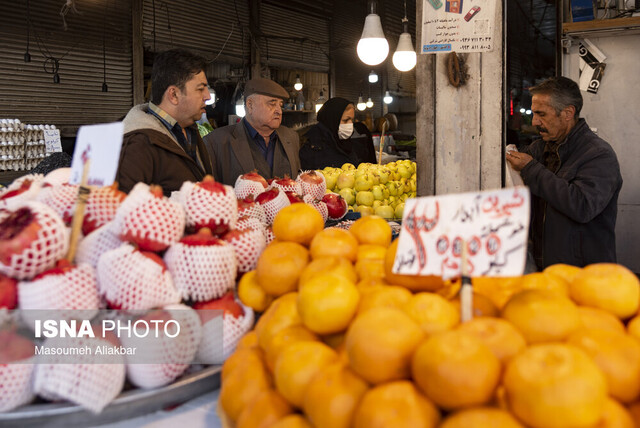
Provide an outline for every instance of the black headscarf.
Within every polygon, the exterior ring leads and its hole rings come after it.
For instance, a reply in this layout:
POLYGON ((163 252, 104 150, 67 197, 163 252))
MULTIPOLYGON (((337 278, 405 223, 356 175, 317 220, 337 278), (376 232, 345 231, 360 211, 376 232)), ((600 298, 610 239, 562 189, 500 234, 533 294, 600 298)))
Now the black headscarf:
POLYGON ((318 121, 327 127, 333 134, 337 135, 342 116, 347 106, 353 103, 344 98, 334 97, 325 102, 322 107, 318 112, 317 117, 318 121))

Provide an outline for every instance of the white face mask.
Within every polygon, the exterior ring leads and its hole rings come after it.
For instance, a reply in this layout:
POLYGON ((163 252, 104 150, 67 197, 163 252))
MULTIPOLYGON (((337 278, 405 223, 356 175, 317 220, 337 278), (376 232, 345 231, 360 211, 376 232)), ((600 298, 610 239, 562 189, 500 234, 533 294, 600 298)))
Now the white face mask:
POLYGON ((338 131, 338 135, 340 139, 347 139, 353 134, 354 126, 353 128, 353 123, 346 123, 342 124, 342 122, 339 126, 338 131))

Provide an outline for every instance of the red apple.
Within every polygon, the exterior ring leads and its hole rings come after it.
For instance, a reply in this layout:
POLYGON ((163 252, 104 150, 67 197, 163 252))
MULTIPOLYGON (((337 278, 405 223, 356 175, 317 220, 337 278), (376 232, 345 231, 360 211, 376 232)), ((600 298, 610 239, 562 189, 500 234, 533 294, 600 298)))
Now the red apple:
POLYGON ((2 274, 0 274, 0 308, 6 308, 10 310, 17 308, 17 285, 18 281, 2 274))
POLYGON ((34 213, 27 207, 23 207, 11 213, 0 222, 0 264, 9 265, 13 256, 22 254, 24 250, 30 247, 37 238, 38 232, 41 228, 34 213))
POLYGON ((298 194, 294 192, 288 191, 285 192, 291 204, 296 203, 302 203, 304 202, 302 197, 298 194))
MULTIPOLYGON (((223 317, 230 316, 237 318, 244 316, 244 309, 235 300, 233 296, 233 292, 229 290, 223 297, 205 302, 198 302, 193 305, 194 310, 223 310, 223 317)), ((205 312, 199 313, 203 324, 214 318, 213 314, 205 312)))
POLYGON ((322 201, 327 205, 328 211, 328 217, 334 220, 340 219, 344 217, 348 211, 348 205, 342 196, 338 194, 334 193, 328 193, 323 196, 322 201))

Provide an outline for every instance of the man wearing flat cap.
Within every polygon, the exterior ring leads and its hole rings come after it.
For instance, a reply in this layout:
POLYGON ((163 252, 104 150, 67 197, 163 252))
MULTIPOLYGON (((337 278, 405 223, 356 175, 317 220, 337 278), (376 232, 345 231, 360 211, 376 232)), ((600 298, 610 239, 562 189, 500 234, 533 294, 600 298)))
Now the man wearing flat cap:
POLYGON ((299 151, 299 138, 296 132, 284 126, 281 126, 283 101, 289 98, 287 91, 275 82, 264 78, 254 78, 246 83, 244 92, 246 116, 238 123, 218 128, 205 137, 204 141, 211 158, 214 176, 217 181, 233 186, 238 176, 255 170, 266 179, 288 175, 295 178, 300 168, 299 151))

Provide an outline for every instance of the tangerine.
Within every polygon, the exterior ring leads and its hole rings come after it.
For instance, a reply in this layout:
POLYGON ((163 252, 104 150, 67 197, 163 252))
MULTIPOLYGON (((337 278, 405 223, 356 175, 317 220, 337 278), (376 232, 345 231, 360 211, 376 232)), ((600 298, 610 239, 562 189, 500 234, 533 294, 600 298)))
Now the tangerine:
POLYGON ((610 398, 607 398, 604 407, 603 415, 600 421, 594 428, 636 428, 636 424, 630 411, 628 410, 618 402, 610 398))
POLYGON ((374 215, 368 215, 370 216, 361 217, 352 224, 349 230, 356 238, 360 244, 367 244, 380 246, 387 248, 391 242, 392 234, 391 228, 387 221, 381 217, 374 215))
POLYGON ((516 293, 521 290, 520 285, 520 277, 472 277, 472 283, 473 289, 475 293, 481 294, 487 297, 500 309, 502 309, 509 299, 516 293))
POLYGON ((287 401, 275 390, 271 389, 267 389, 258 394, 254 400, 245 406, 238 419, 236 424, 236 428, 267 428, 285 416, 292 413, 293 410, 287 401))
POLYGON ((572 283, 576 275, 580 273, 582 269, 579 267, 574 266, 560 263, 546 267, 543 272, 549 274, 558 276, 564 279, 568 285, 572 283))
MULTIPOLYGON (((487 297, 479 293, 473 292, 472 305, 473 306, 472 313, 473 317, 499 317, 500 312, 496 305, 487 297)), ((461 313, 460 300, 459 296, 452 300, 452 303, 458 312, 461 313)))
POLYGON ((273 296, 268 295, 258 282, 256 269, 246 273, 245 273, 240 280, 238 284, 238 296, 244 305, 251 307, 254 311, 263 312, 270 305, 273 300, 273 296))
POLYGON ((469 428, 473 427, 502 428, 525 428, 508 412, 501 409, 489 407, 474 407, 460 410, 448 416, 438 428, 469 428))
POLYGON ((391 284, 402 286, 414 292, 425 291, 436 291, 444 286, 444 282, 440 276, 427 276, 400 274, 393 273, 392 270, 397 250, 399 240, 395 239, 388 248, 385 257, 385 280, 391 284))
POLYGON ((302 271, 299 281, 299 287, 315 276, 326 273, 333 273, 344 277, 354 283, 358 281, 358 276, 355 269, 352 264, 348 259, 336 257, 323 257, 312 260, 302 271))
POLYGON ((421 292, 412 296, 408 302, 404 305, 403 309, 421 328, 427 336, 454 328, 460 321, 460 316, 454 304, 437 294, 426 292, 421 292))
POLYGON ((297 243, 305 246, 309 245, 316 234, 324 229, 324 220, 321 214, 309 204, 303 203, 301 204, 291 204, 281 209, 276 215, 273 221, 272 229, 275 236, 278 241, 288 241, 297 243))
POLYGON ((403 287, 386 285, 378 285, 368 288, 367 288, 362 291, 360 303, 358 309, 358 314, 361 314, 375 307, 392 307, 402 309, 411 299, 412 295, 410 291, 403 287))
POLYGON ((299 414, 292 414, 288 415, 271 425, 270 428, 313 428, 306 418, 299 414))
POLYGON ((511 324, 505 320, 499 318, 489 317, 482 317, 473 319, 460 325, 458 329, 472 334, 485 344, 504 365, 511 359, 520 352, 526 348, 526 341, 520 332, 511 324))
POLYGON ((252 359, 243 360, 242 369, 236 369, 229 372, 222 381, 219 398, 220 404, 226 415, 233 421, 237 421, 242 411, 264 391, 271 389, 272 385, 272 380, 263 362, 252 359))
POLYGON ((312 259, 324 257, 334 257, 345 258, 352 262, 356 262, 358 242, 354 236, 349 232, 343 229, 332 227, 323 230, 316 235, 311 242, 310 247, 310 252, 312 259))
POLYGON ((289 326, 296 325, 301 325, 302 321, 297 310, 297 293, 288 293, 274 300, 274 301, 258 320, 255 327, 255 331, 257 335, 259 344, 262 349, 266 349, 267 344, 271 337, 281 330, 289 326))
POLYGON ((314 333, 307 329, 304 325, 297 324, 285 327, 277 332, 266 341, 264 352, 265 350, 265 361, 268 368, 273 372, 275 367, 275 363, 281 351, 289 345, 296 342, 303 341, 318 341, 319 339, 314 333))
POLYGON ((640 316, 636 316, 630 320, 627 325, 627 332, 632 336, 640 340, 640 316))
POLYGON ((569 284, 563 277, 543 272, 537 272, 525 275, 520 278, 520 283, 517 287, 522 290, 535 289, 552 291, 557 293, 564 297, 569 297, 569 284))
POLYGON ((578 308, 581 324, 584 328, 598 328, 611 330, 621 332, 625 332, 624 324, 614 315, 604 310, 590 307, 579 306, 578 308))
POLYGON ((291 242, 280 242, 270 244, 259 257, 256 270, 258 283, 268 294, 275 296, 280 296, 289 292, 297 290, 299 277, 302 271, 309 261, 309 254, 307 249, 299 244, 291 242))

